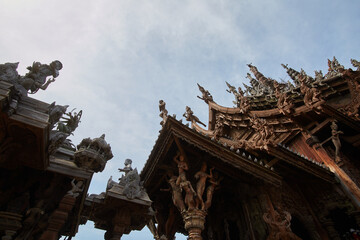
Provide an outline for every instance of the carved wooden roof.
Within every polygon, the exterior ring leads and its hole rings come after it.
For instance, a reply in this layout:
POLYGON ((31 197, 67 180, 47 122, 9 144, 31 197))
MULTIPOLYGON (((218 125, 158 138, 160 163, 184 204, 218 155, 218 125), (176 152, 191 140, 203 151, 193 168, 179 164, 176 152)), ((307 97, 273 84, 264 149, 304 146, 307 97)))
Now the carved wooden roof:
MULTIPOLYGON (((244 84, 246 91, 245 94, 239 86, 238 90, 227 82, 228 92, 235 95, 235 107, 226 107, 218 105, 214 100, 209 92, 199 85, 203 97, 199 97, 209 105, 209 120, 208 129, 204 129, 199 125, 200 121, 187 106, 186 120, 190 121, 194 129, 198 132, 209 137, 213 140, 234 149, 244 149, 251 152, 258 151, 268 152, 276 150, 280 151, 287 150, 286 146, 291 145, 291 141, 300 134, 310 135, 315 133, 329 124, 330 119, 337 119, 349 128, 355 130, 350 135, 360 134, 359 120, 360 96, 360 74, 359 67, 356 61, 352 60, 353 64, 358 70, 346 69, 335 59, 328 61, 329 71, 324 77, 321 72, 316 72, 315 78, 310 77, 301 69, 301 73, 283 65, 292 79, 294 83, 281 83, 266 77, 259 72, 257 68, 249 64, 250 69, 255 78, 248 74, 251 83, 251 87, 244 84)), ((323 166, 321 159, 311 159, 311 154, 300 151, 303 159, 323 166)))

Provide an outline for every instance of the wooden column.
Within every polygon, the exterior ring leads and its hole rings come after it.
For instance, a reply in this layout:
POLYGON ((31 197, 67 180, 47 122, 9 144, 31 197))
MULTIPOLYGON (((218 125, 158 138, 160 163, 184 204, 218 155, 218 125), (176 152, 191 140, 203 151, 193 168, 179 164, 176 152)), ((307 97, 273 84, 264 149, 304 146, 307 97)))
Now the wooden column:
POLYGON ((76 201, 75 197, 69 195, 65 195, 61 201, 58 208, 54 211, 49 220, 49 224, 46 230, 41 236, 38 240, 55 240, 59 239, 59 232, 67 220, 69 214, 72 210, 74 206, 76 201))

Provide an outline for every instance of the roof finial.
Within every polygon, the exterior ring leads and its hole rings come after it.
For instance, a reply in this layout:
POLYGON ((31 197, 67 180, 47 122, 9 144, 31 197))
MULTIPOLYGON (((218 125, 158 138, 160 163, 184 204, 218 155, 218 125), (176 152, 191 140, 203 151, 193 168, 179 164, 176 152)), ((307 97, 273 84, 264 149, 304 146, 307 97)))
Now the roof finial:
POLYGON ((160 112, 159 116, 163 119, 160 123, 161 126, 162 124, 162 127, 165 123, 167 119, 168 115, 168 111, 166 109, 166 104, 163 100, 159 100, 159 108, 160 112))
POLYGON ((213 102, 213 99, 212 95, 208 92, 210 91, 205 90, 201 85, 197 84, 200 91, 201 91, 202 95, 202 97, 196 96, 200 99, 204 100, 206 103, 213 102))
POLYGON ((360 71, 360 62, 354 59, 352 59, 350 60, 352 65, 355 67, 357 67, 357 71, 360 71))

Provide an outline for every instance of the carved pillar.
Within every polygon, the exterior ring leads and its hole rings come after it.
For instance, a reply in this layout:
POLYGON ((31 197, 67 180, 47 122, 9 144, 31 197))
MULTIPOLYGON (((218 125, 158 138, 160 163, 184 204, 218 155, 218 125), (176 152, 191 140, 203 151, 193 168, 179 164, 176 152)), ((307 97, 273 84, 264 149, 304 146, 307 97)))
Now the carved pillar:
POLYGON ((39 240, 57 240, 59 237, 59 232, 67 220, 69 214, 72 210, 75 204, 76 200, 76 198, 72 196, 68 195, 64 196, 59 205, 58 209, 55 210, 51 216, 49 220, 49 224, 46 230, 41 236, 39 240))
POLYGON ((105 236, 105 240, 120 240, 126 229, 128 229, 131 223, 131 219, 129 209, 125 208, 122 209, 118 210, 117 210, 115 215, 112 220, 112 228, 106 232, 105 236))
POLYGON ((183 212, 182 216, 185 224, 185 230, 188 231, 189 235, 188 239, 191 240, 202 240, 201 232, 204 230, 205 220, 207 214, 205 211, 197 209, 194 209, 183 212))
POLYGON ((213 194, 216 188, 220 183, 221 179, 216 172, 213 174, 214 168, 211 168, 208 173, 206 162, 203 162, 201 169, 193 177, 197 179, 196 184, 193 184, 188 180, 187 175, 188 165, 184 153, 178 152, 174 159, 178 166, 179 176, 172 176, 168 181, 170 186, 171 186, 173 203, 178 209, 181 212, 183 220, 185 224, 185 229, 189 234, 188 240, 202 240, 201 233, 204 227, 208 208, 211 206, 213 194), (206 201, 204 201, 203 197, 206 193, 206 201), (193 185, 196 186, 194 190, 193 185))

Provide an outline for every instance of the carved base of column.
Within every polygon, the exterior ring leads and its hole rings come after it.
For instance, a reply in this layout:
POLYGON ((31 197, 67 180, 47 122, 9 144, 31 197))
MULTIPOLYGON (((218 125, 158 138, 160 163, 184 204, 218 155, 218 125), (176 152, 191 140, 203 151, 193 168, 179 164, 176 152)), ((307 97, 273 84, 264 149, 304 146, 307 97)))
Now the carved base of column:
POLYGON ((188 210, 182 213, 183 220, 185 224, 185 230, 188 231, 189 235, 188 240, 202 240, 202 238, 201 233, 204 228, 206 215, 207 214, 205 211, 196 209, 191 209, 193 210, 188 210))

